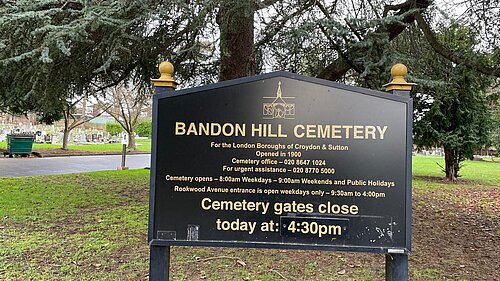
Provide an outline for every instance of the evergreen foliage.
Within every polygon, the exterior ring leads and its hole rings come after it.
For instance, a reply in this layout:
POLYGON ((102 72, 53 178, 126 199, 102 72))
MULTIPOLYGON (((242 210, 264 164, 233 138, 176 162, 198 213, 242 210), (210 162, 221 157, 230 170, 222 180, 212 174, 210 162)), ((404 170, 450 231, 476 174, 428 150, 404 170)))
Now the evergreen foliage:
POLYGON ((152 134, 152 121, 150 120, 144 120, 138 124, 136 129, 135 131, 138 135, 142 137, 146 137, 151 138, 152 134))
POLYGON ((157 78, 157 64, 171 54, 171 59, 176 60, 177 74, 181 80, 186 71, 192 76, 189 63, 180 64, 195 59, 199 54, 196 49, 196 38, 201 37, 199 27, 204 24, 204 20, 212 10, 211 1, 153 1, 143 0, 63 1, 45 0, 25 1, 0 1, 0 94, 0 110, 15 113, 24 113, 29 111, 40 112, 44 121, 49 121, 60 118, 64 102, 85 94, 92 95, 99 94, 103 88, 115 85, 124 80, 128 80, 144 87, 150 87, 150 78, 157 78))
POLYGON ((491 112, 492 116, 492 128, 490 134, 490 138, 488 142, 488 145, 496 149, 497 156, 499 155, 500 147, 500 89, 498 83, 500 81, 496 81, 497 85, 491 89, 491 91, 487 97, 488 101, 489 108, 491 112))
MULTIPOLYGON (((466 159, 472 158, 473 152, 487 143, 491 129, 491 115, 486 100, 486 90, 492 85, 493 79, 470 69, 464 65, 457 65, 430 52, 430 46, 424 44, 411 48, 412 59, 416 55, 421 59, 408 61, 414 72, 421 76, 417 81, 421 86, 416 89, 420 92, 415 94, 414 99, 416 111, 414 129, 414 143, 421 147, 443 147, 445 151, 445 164, 444 171, 448 179, 454 181, 459 177, 460 163, 466 159)), ((462 26, 455 25, 441 32, 440 37, 458 50, 468 50, 469 55, 473 55, 473 48, 475 37, 471 30, 462 26)))
POLYGON ((90 1, 86 0, 61 1, 57 0, 0 1, 0 110, 15 113, 38 112, 42 120, 48 122, 59 119, 65 103, 81 96, 102 95, 104 88, 112 87, 124 81, 149 88, 151 78, 157 78, 157 64, 168 57, 176 67, 176 79, 185 87, 213 82, 219 77, 229 79, 261 72, 263 67, 268 66, 339 81, 351 69, 365 77, 373 77, 373 69, 385 69, 387 64, 383 53, 388 41, 404 30, 405 24, 413 21, 411 15, 412 7, 427 8, 428 0, 409 0, 402 5, 391 6, 389 1, 304 1, 276 0, 254 1, 202 0, 189 1, 115 0, 90 1))
POLYGON ((119 123, 115 122, 107 122, 105 126, 105 128, 106 132, 107 132, 113 136, 115 136, 121 133, 122 133, 123 129, 121 125, 119 123))

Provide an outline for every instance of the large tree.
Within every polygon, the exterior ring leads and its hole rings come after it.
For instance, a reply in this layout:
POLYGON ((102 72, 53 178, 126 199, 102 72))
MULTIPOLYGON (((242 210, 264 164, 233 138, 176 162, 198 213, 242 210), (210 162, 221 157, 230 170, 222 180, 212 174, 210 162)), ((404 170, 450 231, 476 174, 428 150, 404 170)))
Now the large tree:
MULTIPOLYGON (((0 1, 0 109, 18 113, 29 111, 42 112, 46 119, 60 115, 53 105, 77 98, 70 89, 76 87, 86 94, 101 93, 102 88, 115 86, 126 79, 146 88, 157 74, 156 65, 167 57, 176 65, 176 77, 187 86, 250 75, 269 69, 289 70, 335 81, 350 80, 371 88, 377 88, 384 82, 380 78, 392 61, 387 46, 411 24, 417 20, 434 49, 449 60, 464 61, 459 52, 452 52, 448 46, 435 39, 432 23, 426 13, 431 5, 431 0, 408 0, 395 3, 388 0, 369 1, 277 0, 232 1, 228 0, 175 0, 169 1, 135 0, 65 1, 55 0, 15 1, 0 1)), ((499 76, 496 61, 468 60, 466 66, 499 76)))
POLYGON ((447 66, 451 69, 441 72, 445 77, 443 84, 426 91, 432 93, 433 101, 422 119, 416 121, 414 131, 415 145, 431 147, 443 147, 445 154, 445 166, 443 170, 448 180, 456 181, 459 176, 462 161, 472 158, 473 152, 480 148, 488 142, 488 135, 491 124, 490 116, 486 105, 484 92, 488 83, 483 82, 484 78, 463 66, 447 66))
POLYGON ((60 118, 61 105, 67 100, 73 100, 77 95, 101 93, 100 89, 113 86, 126 79, 146 87, 157 74, 156 65, 168 55, 175 56, 179 76, 197 60, 196 44, 201 36, 200 28, 213 8, 210 1, 151 1, 143 0, 97 1, 22 0, 18 1, 0 1, 0 85, 0 110, 16 113, 31 111, 43 113, 45 120, 60 118), (71 90, 75 88, 82 89, 77 92, 71 90))
POLYGON ((222 81, 256 74, 256 66, 254 50, 254 19, 255 5, 250 1, 238 1, 220 0, 219 12, 217 14, 217 21, 220 31, 220 59, 219 80, 222 81))
MULTIPOLYGON (((468 67, 465 63, 457 64, 446 59, 431 51, 433 47, 425 43, 418 45, 414 45, 406 50, 406 57, 408 63, 419 76, 416 80, 420 86, 415 89, 414 101, 416 112, 414 118, 414 143, 421 147, 443 147, 445 154, 445 166, 443 170, 448 180, 457 181, 462 161, 472 157, 474 151, 480 148, 488 142, 491 125, 491 116, 486 97, 486 92, 491 86, 494 79, 468 67), (411 59, 415 56, 419 56, 419 60, 411 59)), ((448 43, 452 50, 469 50, 461 53, 464 57, 475 56, 472 46, 474 45, 475 35, 471 29, 456 25, 441 30, 437 37, 448 43)), ((416 30, 412 37, 407 37, 406 39, 414 40, 423 35, 416 30)), ((409 42, 399 42, 399 49, 403 44, 408 46, 409 42)))

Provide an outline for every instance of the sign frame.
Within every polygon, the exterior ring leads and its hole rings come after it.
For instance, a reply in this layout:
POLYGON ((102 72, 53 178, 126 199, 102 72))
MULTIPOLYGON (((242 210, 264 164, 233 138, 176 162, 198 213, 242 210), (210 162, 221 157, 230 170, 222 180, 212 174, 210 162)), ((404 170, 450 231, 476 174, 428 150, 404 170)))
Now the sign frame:
MULTIPOLYGON (((150 246, 196 246, 219 247, 261 248, 282 249, 294 249, 317 250, 340 251, 360 252, 394 254, 409 254, 411 251, 411 224, 412 212, 411 208, 412 188, 412 180, 411 176, 412 172, 412 116, 413 110, 412 99, 408 96, 401 95, 388 93, 371 90, 304 76, 287 72, 280 71, 251 77, 247 77, 178 91, 173 91, 159 87, 153 98, 153 122, 150 186, 149 225, 148 226, 148 239, 150 246), (347 91, 403 103, 406 108, 406 128, 405 179, 405 205, 404 209, 405 215, 405 248, 378 247, 341 245, 309 244, 294 244, 266 242, 215 241, 209 240, 199 240, 195 241, 181 240, 154 239, 155 219, 155 208, 157 159, 156 158, 158 146, 157 140, 158 136, 158 117, 159 109, 158 104, 160 99, 169 98, 173 98, 184 95, 223 88, 277 77, 282 77, 347 91)), ((404 116, 394 116, 400 118, 404 116)))

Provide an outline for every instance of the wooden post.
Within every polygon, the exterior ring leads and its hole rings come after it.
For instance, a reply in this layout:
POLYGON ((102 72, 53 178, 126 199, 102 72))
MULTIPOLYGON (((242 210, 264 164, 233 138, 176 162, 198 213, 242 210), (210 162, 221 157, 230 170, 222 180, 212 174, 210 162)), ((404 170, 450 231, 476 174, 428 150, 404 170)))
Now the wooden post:
MULTIPOLYGON (((385 271, 386 281, 408 281, 409 276, 408 271, 408 253, 386 253, 385 271)), ((402 64, 395 64, 391 69, 392 81, 387 84, 383 85, 387 91, 389 91, 394 94, 405 97, 410 97, 411 87, 417 84, 407 82, 404 77, 407 75, 407 67, 402 64)), ((407 192, 411 197, 411 171, 409 171, 410 175, 409 176, 410 178, 407 183, 407 192)), ((410 133, 407 137, 408 145, 412 146, 411 131, 409 127, 410 133)), ((407 235, 411 238, 411 227, 407 227, 407 235)), ((411 225, 411 216, 407 219, 406 223, 411 225)), ((411 159, 411 148, 409 151, 410 155, 406 155, 411 159)))
MULTIPOLYGON (((166 246, 150 245, 150 256, 149 279, 151 281, 169 281, 170 252, 170 246, 166 246)), ((166 93, 170 91, 174 91, 177 85, 177 83, 172 76, 174 69, 173 65, 169 61, 164 61, 159 66, 160 78, 156 79, 151 79, 155 88, 155 95, 166 93)), ((151 155, 152 158, 157 156, 151 155)), ((150 233, 150 237, 154 234, 150 233)), ((153 137, 157 137, 154 134, 153 137)), ((151 140, 155 143, 155 140, 151 140)))

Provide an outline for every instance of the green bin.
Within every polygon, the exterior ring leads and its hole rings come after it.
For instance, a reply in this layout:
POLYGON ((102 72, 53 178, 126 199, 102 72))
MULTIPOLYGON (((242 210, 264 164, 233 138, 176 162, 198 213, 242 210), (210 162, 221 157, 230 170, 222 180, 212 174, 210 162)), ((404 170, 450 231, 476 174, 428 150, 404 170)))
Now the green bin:
POLYGON ((7 153, 12 156, 13 155, 30 155, 32 152, 32 148, 35 137, 31 134, 8 134, 7 137, 7 153))

